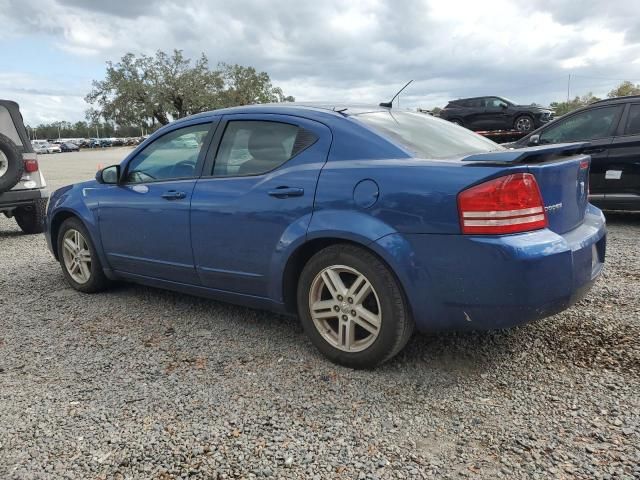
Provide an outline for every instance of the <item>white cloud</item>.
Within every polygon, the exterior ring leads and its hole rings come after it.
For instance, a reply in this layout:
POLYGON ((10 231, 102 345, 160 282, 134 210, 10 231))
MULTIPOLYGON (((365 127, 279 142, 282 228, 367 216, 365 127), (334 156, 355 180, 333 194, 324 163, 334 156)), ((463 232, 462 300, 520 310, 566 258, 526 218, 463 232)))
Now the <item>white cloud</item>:
MULTIPOLYGON (((157 49, 170 50, 178 47, 194 58, 204 50, 213 64, 219 61, 252 65, 269 73, 276 84, 301 100, 341 99, 376 103, 387 98, 410 78, 416 81, 403 96, 403 105, 432 107, 462 96, 501 94, 522 101, 545 103, 565 97, 567 73, 614 79, 625 78, 640 82, 640 27, 633 0, 622 2, 589 0, 579 7, 575 2, 536 0, 530 2, 458 0, 409 0, 401 2, 374 0, 303 2, 290 0, 215 2, 150 0, 146 1, 113 0, 109 2, 81 0, 0 0, 11 5, 5 12, 25 37, 34 32, 45 33, 63 50, 79 58, 78 69, 82 69, 82 58, 116 60, 126 52, 151 54, 157 49), (56 12, 55 22, 51 22, 51 12, 56 12)), ((603 94, 617 82, 590 84, 585 79, 579 86, 603 94)), ((51 88, 46 79, 37 88, 51 88)), ((56 111, 51 99, 47 112, 56 111)), ((83 106, 72 118, 82 117, 83 106)), ((70 114, 65 107, 59 115, 70 114)))

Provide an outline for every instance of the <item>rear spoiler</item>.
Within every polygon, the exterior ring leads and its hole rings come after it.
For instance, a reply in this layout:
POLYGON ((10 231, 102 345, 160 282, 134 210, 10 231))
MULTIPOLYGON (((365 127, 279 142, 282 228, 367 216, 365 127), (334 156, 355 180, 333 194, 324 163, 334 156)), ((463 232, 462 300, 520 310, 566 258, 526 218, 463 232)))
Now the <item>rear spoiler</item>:
POLYGON ((477 162, 486 162, 502 164, 531 163, 540 163, 562 157, 584 153, 585 148, 589 146, 590 142, 582 142, 578 143, 567 143, 529 147, 521 149, 516 149, 475 154, 462 158, 462 161, 477 162))

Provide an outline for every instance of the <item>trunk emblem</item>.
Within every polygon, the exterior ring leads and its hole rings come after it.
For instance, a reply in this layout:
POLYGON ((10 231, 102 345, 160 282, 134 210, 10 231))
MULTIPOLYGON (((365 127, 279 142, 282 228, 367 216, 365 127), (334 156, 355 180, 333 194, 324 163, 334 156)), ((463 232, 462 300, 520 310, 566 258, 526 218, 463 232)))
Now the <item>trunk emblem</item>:
POLYGON ((545 205, 544 210, 549 213, 555 212, 561 209, 563 206, 562 202, 551 205, 546 206, 545 205))

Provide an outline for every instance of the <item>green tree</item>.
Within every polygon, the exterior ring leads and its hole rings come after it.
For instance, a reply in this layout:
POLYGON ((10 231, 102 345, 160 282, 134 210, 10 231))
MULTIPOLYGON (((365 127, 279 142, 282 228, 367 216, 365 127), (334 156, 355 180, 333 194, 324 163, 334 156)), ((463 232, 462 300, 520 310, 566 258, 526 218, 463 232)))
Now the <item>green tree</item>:
POLYGON ((626 96, 635 95, 640 95, 640 84, 634 84, 629 81, 624 81, 614 89, 610 91, 607 95, 610 98, 626 96))
POLYGON ((582 107, 594 102, 599 101, 601 98, 596 97, 590 92, 585 95, 581 96, 577 96, 573 99, 568 102, 553 102, 549 105, 554 111, 556 117, 560 116, 582 107))
POLYGON ((148 128, 156 123, 163 125, 174 119, 217 108, 254 103, 293 101, 293 97, 285 96, 280 88, 273 86, 267 72, 257 72, 254 68, 235 65, 219 64, 217 69, 210 70, 207 57, 203 54, 194 62, 184 56, 182 50, 174 50, 172 54, 159 51, 153 56, 125 54, 118 63, 107 62, 105 80, 93 81, 93 87, 85 100, 93 106, 87 113, 87 118, 95 122, 101 119, 119 125, 138 125, 148 128))

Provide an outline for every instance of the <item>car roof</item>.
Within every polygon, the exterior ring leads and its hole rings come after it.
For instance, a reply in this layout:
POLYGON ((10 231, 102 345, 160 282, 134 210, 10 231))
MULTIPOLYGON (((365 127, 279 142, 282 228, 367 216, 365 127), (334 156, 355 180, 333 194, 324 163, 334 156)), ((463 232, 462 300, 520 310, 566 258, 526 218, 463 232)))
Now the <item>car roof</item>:
POLYGON ((628 95, 630 96, 625 96, 609 98, 605 99, 599 100, 588 105, 592 105, 599 104, 597 105, 610 104, 614 104, 625 103, 631 101, 640 99, 640 95, 628 95))
POLYGON ((389 108, 373 105, 351 103, 327 102, 285 102, 279 103, 259 104, 231 107, 209 111, 192 115, 178 120, 179 122, 219 115, 241 114, 248 113, 266 113, 302 116, 311 119, 320 120, 330 118, 343 118, 347 116, 357 115, 365 113, 389 111, 389 108))

